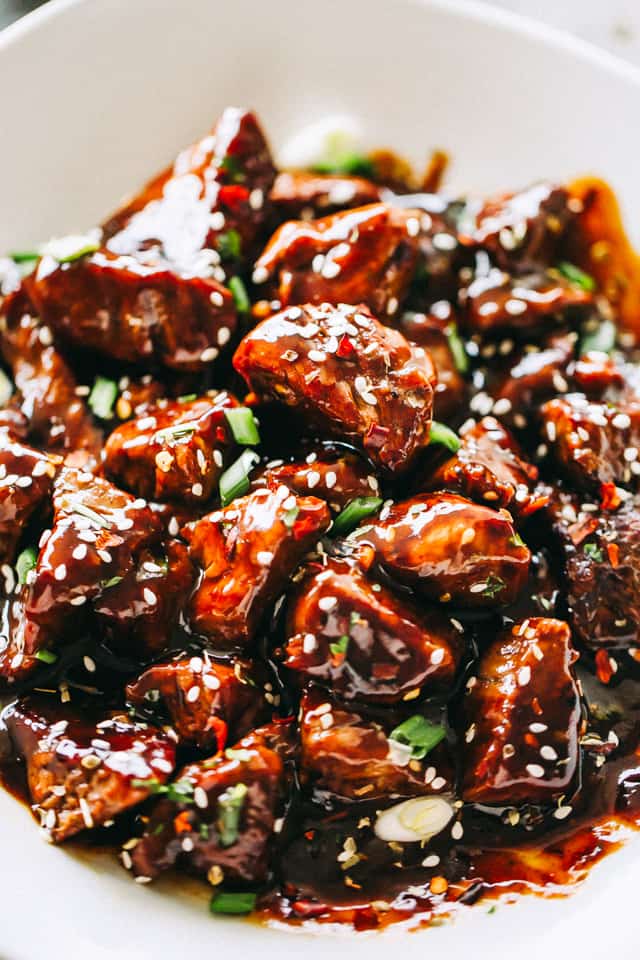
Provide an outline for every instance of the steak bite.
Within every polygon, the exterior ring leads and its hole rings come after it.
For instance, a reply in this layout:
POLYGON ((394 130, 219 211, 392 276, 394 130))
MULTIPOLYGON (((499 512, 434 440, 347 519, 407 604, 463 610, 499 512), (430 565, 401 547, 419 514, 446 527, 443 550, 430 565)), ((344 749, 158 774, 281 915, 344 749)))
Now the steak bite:
POLYGON ((64 470, 57 479, 54 490, 54 527, 41 538, 36 566, 30 573, 18 599, 9 604, 9 621, 7 633, 2 639, 6 645, 0 652, 0 675, 10 682, 30 672, 37 664, 37 652, 51 649, 64 639, 65 628, 73 622, 76 636, 87 604, 91 604, 125 577, 135 566, 138 553, 159 539, 161 524, 146 504, 119 490, 105 480, 73 470, 64 470))
POLYGON ((517 535, 510 514, 505 510, 494 510, 452 493, 437 492, 432 494, 420 494, 406 501, 393 504, 383 514, 384 518, 353 534, 351 540, 374 546, 378 564, 392 577, 428 598, 472 608, 493 607, 512 602, 527 581, 531 553, 517 535))
POLYGON ((122 812, 144 801, 152 791, 152 785, 165 783, 175 767, 175 744, 167 735, 149 725, 133 722, 126 715, 115 715, 95 722, 56 702, 47 702, 42 698, 33 697, 16 702, 4 711, 3 717, 17 753, 25 762, 29 790, 34 810, 48 838, 55 842, 60 842, 82 831, 106 824, 122 812))
POLYGON ((632 470, 628 451, 637 450, 640 444, 640 403, 628 404, 622 408, 606 403, 590 402, 584 394, 572 393, 548 401, 542 408, 544 433, 559 468, 577 489, 596 492, 605 484, 637 484, 637 476, 632 470))
POLYGON ((510 433, 494 417, 486 417, 461 433, 461 445, 456 454, 440 466, 421 487, 432 490, 447 489, 457 492, 476 501, 496 507, 506 507, 518 516, 524 517, 545 505, 546 500, 532 491, 538 478, 538 469, 523 459, 518 444, 510 433))
POLYGON ((569 626, 558 619, 535 618, 517 623, 500 635, 481 657, 477 677, 469 684, 465 707, 463 799, 468 802, 497 804, 548 803, 566 796, 571 790, 579 759, 580 699, 572 667, 577 656, 571 646, 569 626))
POLYGON ((35 514, 46 511, 53 486, 53 481, 61 465, 61 458, 38 451, 20 442, 5 428, 0 428, 0 563, 14 563, 16 548, 28 522, 35 514))
POLYGON ((126 867, 131 865, 135 876, 153 878, 176 863, 218 884, 224 879, 257 883, 266 879, 270 841, 274 833, 285 787, 285 768, 281 756, 267 745, 260 731, 255 731, 234 747, 200 763, 192 763, 181 770, 166 799, 159 800, 152 813, 144 835, 123 858, 126 867))
POLYGON ((349 558, 331 558, 318 570, 311 569, 289 596, 286 627, 285 666, 319 683, 328 685, 335 693, 348 700, 361 697, 364 701, 390 703, 414 698, 422 692, 442 692, 451 688, 463 651, 462 635, 438 609, 420 609, 404 597, 369 579, 360 565, 349 558))
POLYGON ((191 273, 183 276, 161 263, 144 264, 130 256, 120 256, 107 250, 98 251, 69 263, 60 263, 47 255, 41 260, 35 273, 26 281, 30 296, 40 316, 59 338, 74 346, 92 350, 117 360, 149 366, 163 365, 185 371, 200 371, 218 356, 220 346, 228 341, 236 328, 236 314, 232 294, 212 278, 191 273))
POLYGON ((279 221, 295 219, 307 220, 374 203, 380 200, 380 188, 366 178, 339 174, 322 174, 304 171, 283 171, 277 175, 269 197, 279 221))
POLYGON ((508 407, 506 415, 500 414, 507 422, 521 427, 527 423, 522 411, 537 411, 543 402, 560 393, 566 393, 568 372, 574 354, 575 334, 571 333, 552 336, 543 342, 539 349, 531 350, 526 349, 516 354, 515 361, 506 373, 498 377, 498 381, 492 388, 492 394, 496 402, 502 401, 500 408, 508 407))
POLYGON ((187 273, 210 275, 224 283, 226 274, 253 260, 256 243, 260 241, 269 212, 268 196, 275 178, 275 170, 268 146, 254 112, 239 108, 230 107, 224 110, 212 133, 180 152, 173 166, 150 181, 141 192, 112 216, 102 229, 107 249, 115 254, 132 256, 147 263, 164 261, 187 273))
POLYGON ((462 374, 466 370, 468 362, 462 340, 457 336, 456 325, 456 318, 450 303, 443 300, 431 305, 429 313, 419 313, 405 312, 398 322, 398 327, 407 340, 426 349, 431 357, 437 374, 437 383, 434 389, 433 407, 435 420, 447 421, 457 418, 464 407, 467 397, 467 385, 462 374), (454 348, 458 352, 454 356, 454 348))
POLYGON ((233 664, 214 662, 205 650, 202 656, 185 657, 153 666, 127 686, 127 698, 131 703, 141 706, 159 703, 165 708, 182 743, 194 745, 200 750, 212 753, 223 750, 229 741, 234 742, 254 728, 258 716, 265 704, 262 694, 252 679, 250 665, 239 660, 233 664))
POLYGON ((225 391, 185 402, 167 401, 145 407, 137 419, 126 422, 111 432, 105 447, 105 471, 109 477, 140 496, 158 501, 175 500, 190 503, 205 503, 213 494, 233 443, 233 438, 224 412, 237 406, 236 399, 225 391))
POLYGON ((359 443, 377 464, 392 471, 400 471, 408 468, 420 450, 428 444, 432 405, 436 375, 429 356, 424 349, 410 345, 400 333, 384 326, 365 308, 324 304, 319 306, 292 307, 263 321, 243 338, 234 357, 234 366, 255 392, 270 397, 299 410, 316 427, 328 435, 359 443))
MULTIPOLYGON (((412 747, 391 738, 389 728, 339 704, 317 688, 312 688, 304 693, 301 705, 300 733, 301 741, 301 774, 302 780, 341 799, 352 800, 371 800, 392 795, 406 797, 453 791, 455 775, 446 746, 441 743, 419 760, 412 758, 412 747)), ((441 728, 428 722, 419 714, 410 719, 423 723, 436 738, 441 728)))
POLYGON ((395 315, 406 296, 418 262, 419 250, 420 212, 405 210, 378 203, 339 213, 314 221, 288 221, 276 231, 256 263, 253 278, 258 285, 270 281, 267 289, 275 294, 283 307, 299 304, 367 304, 374 313, 389 316, 395 315))
POLYGON ((203 569, 202 578, 192 598, 190 610, 190 622, 193 629, 208 638, 215 648, 225 649, 249 646, 263 616, 288 584, 299 563, 330 525, 330 513, 325 503, 313 497, 298 497, 282 484, 277 490, 259 489, 183 528, 182 534, 188 540, 191 559, 203 569))

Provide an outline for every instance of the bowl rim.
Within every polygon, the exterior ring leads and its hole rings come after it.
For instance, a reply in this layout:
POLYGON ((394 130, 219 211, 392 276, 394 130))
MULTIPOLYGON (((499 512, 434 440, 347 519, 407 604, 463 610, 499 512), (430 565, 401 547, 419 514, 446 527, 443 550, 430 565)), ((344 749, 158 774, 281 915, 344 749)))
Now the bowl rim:
MULTIPOLYGON (((427 7, 462 20, 471 20, 481 25, 496 28, 513 35, 531 38, 557 50, 566 52, 585 63, 602 69, 640 88, 640 67, 612 52, 566 30, 536 19, 532 16, 503 9, 483 0, 378 0, 387 4, 410 5, 427 7)), ((45 27, 49 21, 69 10, 90 4, 106 3, 110 0, 49 0, 45 4, 24 15, 0 31, 0 54, 19 43, 28 35, 45 27)))

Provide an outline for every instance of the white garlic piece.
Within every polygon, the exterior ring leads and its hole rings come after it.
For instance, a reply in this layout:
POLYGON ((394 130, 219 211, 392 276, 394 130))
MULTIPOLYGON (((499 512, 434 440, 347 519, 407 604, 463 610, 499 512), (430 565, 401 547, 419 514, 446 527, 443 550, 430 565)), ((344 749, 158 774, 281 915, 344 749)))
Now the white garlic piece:
POLYGON ((445 828, 454 815, 454 809, 450 802, 440 797, 419 797, 404 801, 380 812, 374 827, 375 834, 381 839, 388 842, 417 842, 431 839, 445 828))

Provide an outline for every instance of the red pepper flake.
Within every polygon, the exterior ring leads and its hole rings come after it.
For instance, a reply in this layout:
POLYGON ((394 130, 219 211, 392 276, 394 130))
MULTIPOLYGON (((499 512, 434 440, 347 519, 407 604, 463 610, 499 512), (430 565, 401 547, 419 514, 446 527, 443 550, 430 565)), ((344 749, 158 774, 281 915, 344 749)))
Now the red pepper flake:
POLYGON ((593 517, 588 518, 577 522, 570 525, 568 529, 568 534, 573 544, 576 546, 580 545, 598 526, 599 520, 593 517))
POLYGON ((619 493, 615 484, 611 482, 602 483, 600 487, 601 507, 605 510, 616 510, 622 502, 619 493))
POLYGON ((304 538, 316 529, 316 522, 314 517, 308 517, 296 520, 292 528, 292 532, 294 540, 299 540, 304 538))
POLYGON ((533 697, 531 701, 531 707, 533 711, 537 716, 541 716, 544 712, 542 706, 541 706, 537 697, 533 697))
POLYGON ((522 516, 529 516, 535 512, 548 505, 550 501, 550 495, 541 495, 531 500, 522 512, 522 516))
POLYGON ((600 649, 595 655, 596 671, 597 676, 601 683, 608 685, 614 673, 608 652, 604 649, 600 649))
POLYGON ((220 204, 231 210, 237 210, 240 206, 248 201, 250 192, 246 187, 238 185, 225 185, 220 188, 218 200, 220 204))
POLYGON ((342 359, 347 359, 351 357, 356 353, 356 349, 354 345, 347 335, 345 334, 340 339, 337 350, 335 352, 336 356, 342 359))
POLYGON ((613 568, 617 568, 619 565, 619 546, 615 543, 608 543, 606 548, 610 564, 613 568))
POLYGON ((179 834, 187 832, 192 832, 193 828, 189 819, 190 815, 190 811, 183 811, 175 817, 173 823, 175 832, 179 834))
POLYGON ((218 752, 224 750, 228 736, 228 726, 225 721, 218 717, 210 717, 207 723, 207 729, 214 731, 216 738, 217 748, 218 752))
POLYGON ((538 748, 538 740, 532 733, 528 732, 524 736, 524 741, 530 746, 534 748, 538 748))
POLYGON ((315 830, 312 829, 308 830, 304 833, 305 839, 306 839, 310 842, 314 839, 315 835, 315 830))
POLYGON ((387 441, 391 431, 390 428, 377 424, 372 424, 367 433, 364 439, 364 444, 365 448, 370 448, 376 450, 381 449, 387 441))
POLYGON ((258 405, 260 401, 258 395, 254 392, 250 392, 245 395, 244 400, 244 405, 249 407, 253 407, 258 405))
POLYGON ((292 912, 297 916, 303 918, 311 918, 318 917, 329 911, 328 905, 307 900, 296 900, 291 905, 292 912))

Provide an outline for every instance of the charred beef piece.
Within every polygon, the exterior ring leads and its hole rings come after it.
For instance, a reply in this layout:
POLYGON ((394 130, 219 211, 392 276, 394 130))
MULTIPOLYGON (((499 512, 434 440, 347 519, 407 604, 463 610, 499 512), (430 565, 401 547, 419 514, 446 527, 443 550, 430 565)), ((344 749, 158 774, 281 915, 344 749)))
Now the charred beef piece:
POLYGON ((383 512, 381 519, 351 535, 352 541, 372 545, 375 550, 377 563, 392 577, 430 599, 471 607, 493 607, 512 602, 525 584, 529 570, 530 552, 517 535, 510 514, 504 509, 499 511, 474 503, 457 494, 437 492, 432 494, 421 494, 403 502, 396 503, 383 512))
POLYGON ((418 608, 407 599, 368 578, 361 565, 352 558, 332 558, 318 569, 311 569, 289 597, 286 628, 285 665, 311 679, 328 686, 345 699, 361 698, 365 701, 389 703, 413 699, 423 692, 443 692, 451 688, 463 651, 462 637, 456 627, 437 609, 418 608))
POLYGON ((420 214, 378 203, 339 213, 312 222, 294 221, 287 222, 275 232, 256 264, 252 279, 257 284, 266 284, 267 293, 274 292, 283 307, 298 304, 367 304, 373 312, 382 316, 394 316, 405 298, 417 265, 419 253, 420 214))
POLYGON ((203 570, 202 578, 191 600, 190 619, 192 629, 208 638, 215 648, 227 649, 249 645, 265 612, 287 585, 299 563, 330 525, 330 513, 325 503, 313 497, 299 498, 282 485, 275 490, 259 489, 185 527, 182 532, 189 543, 190 556, 203 570))
POLYGON ((253 390, 299 410, 311 423, 327 434, 362 444, 366 453, 379 465, 393 471, 407 470, 422 447, 428 443, 433 393, 436 377, 429 355, 421 348, 411 346, 400 333, 383 326, 366 308, 321 306, 292 307, 263 321, 244 338, 234 356, 234 365, 253 390))
POLYGON ((548 401, 542 409, 544 432, 558 466, 577 489, 596 492, 604 485, 625 484, 637 485, 637 478, 631 467, 627 451, 636 450, 640 443, 640 402, 619 407, 605 403, 590 402, 584 394, 573 393, 548 401))
POLYGON ((223 879, 258 883, 266 878, 270 842, 278 826, 277 819, 286 785, 284 761, 277 751, 267 745, 268 741, 259 729, 230 748, 203 762, 190 764, 181 770, 170 794, 156 804, 144 835, 124 860, 126 867, 131 863, 135 876, 153 878, 175 864, 218 883, 223 879))
POLYGON ((0 427, 0 563, 14 563, 17 545, 30 518, 47 507, 54 479, 61 465, 61 458, 38 451, 16 440, 8 429, 0 427))
POLYGON ((477 675, 469 683, 465 706, 463 797, 468 802, 495 804, 548 803, 569 795, 576 772, 579 757, 580 699, 572 667, 577 656, 571 646, 569 625, 556 619, 534 618, 514 624, 495 640, 481 657, 477 675))
POLYGON ((453 791, 454 773, 446 745, 441 744, 419 760, 411 758, 411 747, 390 739, 389 723, 385 726, 341 705, 319 689, 313 687, 304 694, 301 705, 300 735, 301 739, 301 779, 322 791, 347 800, 368 800, 392 796, 408 797, 453 791))
POLYGON ((225 391, 185 402, 167 401, 145 408, 136 419, 123 424, 110 434, 105 449, 105 471, 110 478, 142 497, 160 501, 175 500, 190 504, 202 503, 211 498, 234 443, 224 412, 237 406, 236 399, 225 391))
POLYGON ((505 374, 499 375, 492 388, 492 395, 500 405, 497 409, 505 409, 504 419, 515 426, 524 427, 527 423, 527 412, 535 413, 543 402, 560 393, 566 392, 568 388, 569 371, 574 352, 575 334, 553 335, 542 344, 541 348, 527 349, 517 355, 515 362, 505 374))
POLYGON ((494 507, 506 507, 518 517, 525 517, 546 504, 546 499, 534 490, 538 477, 538 469, 523 459, 519 446, 511 434, 494 417, 486 417, 461 433, 461 445, 457 453, 439 467, 421 487, 432 490, 448 489, 494 507))
POLYGON ((270 200, 279 221, 295 219, 307 220, 374 203, 380 200, 380 190, 374 183, 361 177, 333 174, 322 174, 304 171, 283 171, 277 175, 270 194, 270 200))
POLYGON ((467 386, 461 371, 466 369, 468 361, 464 352, 464 343, 457 337, 456 316, 450 303, 444 300, 432 304, 429 313, 417 313, 405 312, 398 322, 398 327, 408 340, 426 349, 433 361, 437 375, 437 383, 434 390, 433 406, 435 419, 443 421, 456 420, 464 407, 467 397, 467 386), (459 354, 454 356, 452 345, 454 341, 459 354))
POLYGON ((175 766, 175 744, 166 734, 148 725, 134 722, 125 715, 114 715, 95 721, 55 702, 34 697, 16 702, 4 711, 3 717, 18 755, 24 759, 30 796, 42 827, 51 841, 60 842, 82 831, 106 824, 119 814, 143 801, 153 792, 153 787, 166 783, 175 766))
POLYGON ((159 703, 165 708, 182 744, 190 744, 209 753, 224 750, 229 740, 234 741, 248 733, 255 725, 257 717, 264 706, 263 696, 252 678, 251 665, 237 660, 233 665, 215 662, 206 652, 202 654, 153 665, 127 687, 127 698, 131 703, 141 706, 159 703))

